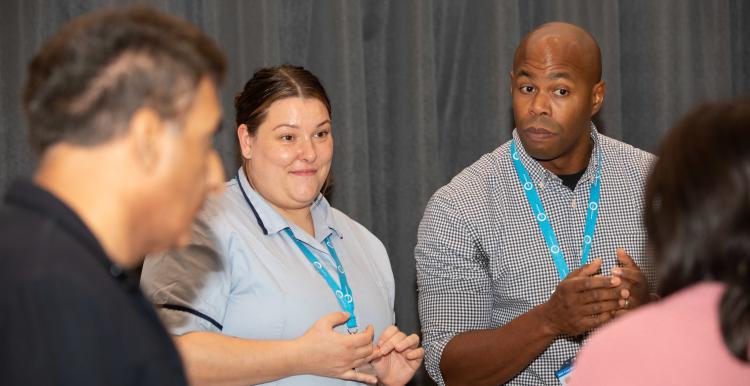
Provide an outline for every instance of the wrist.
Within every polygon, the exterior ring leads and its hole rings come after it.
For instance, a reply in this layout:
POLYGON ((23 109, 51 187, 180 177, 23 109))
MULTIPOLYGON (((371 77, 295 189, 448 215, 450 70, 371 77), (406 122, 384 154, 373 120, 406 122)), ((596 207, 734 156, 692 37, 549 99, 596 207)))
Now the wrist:
POLYGON ((291 375, 313 374, 313 368, 310 363, 311 355, 306 355, 306 349, 304 341, 300 338, 290 340, 284 340, 283 343, 287 348, 283 351, 289 354, 282 356, 285 358, 286 366, 285 367, 290 370, 291 375))
POLYGON ((534 312, 539 327, 538 329, 545 337, 549 337, 554 338, 563 333, 552 315, 551 316, 548 303, 543 303, 531 310, 534 312))

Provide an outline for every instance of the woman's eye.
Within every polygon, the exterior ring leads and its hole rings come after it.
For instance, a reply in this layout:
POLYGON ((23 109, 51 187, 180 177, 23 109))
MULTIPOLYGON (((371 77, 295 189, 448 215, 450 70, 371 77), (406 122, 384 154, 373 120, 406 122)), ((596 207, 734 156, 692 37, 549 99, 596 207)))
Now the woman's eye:
POLYGON ((328 136, 329 134, 329 132, 327 131, 321 131, 319 132, 318 132, 314 135, 318 138, 324 138, 328 136))
POLYGON ((291 141, 295 138, 291 135, 284 135, 280 137, 281 140, 287 142, 291 141))

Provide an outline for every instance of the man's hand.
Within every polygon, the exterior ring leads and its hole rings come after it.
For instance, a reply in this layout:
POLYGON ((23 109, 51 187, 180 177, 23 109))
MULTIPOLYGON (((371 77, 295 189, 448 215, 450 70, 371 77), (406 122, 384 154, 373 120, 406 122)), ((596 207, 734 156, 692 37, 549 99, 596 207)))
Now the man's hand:
POLYGON ((380 356, 372 362, 378 378, 379 384, 389 386, 401 386, 407 383, 413 376, 415 372, 420 365, 424 356, 424 349, 418 346, 420 339, 416 334, 406 335, 395 326, 391 325, 382 333, 376 346, 376 353, 380 356))
POLYGON ((622 283, 620 287, 620 296, 619 305, 621 309, 617 311, 618 316, 628 310, 636 308, 649 302, 650 298, 648 283, 645 276, 637 265, 623 248, 618 248, 616 252, 618 260, 622 265, 622 267, 616 267, 611 270, 614 277, 618 277, 622 279, 622 283))
POLYGON ((595 259, 590 263, 572 272, 562 281, 558 285, 552 296, 543 306, 543 313, 553 333, 574 336, 580 335, 604 323, 613 317, 613 312, 620 308, 618 302, 621 298, 619 286, 623 280, 619 277, 594 276, 599 270, 601 266, 601 259, 595 259))
POLYGON ((334 327, 345 323, 349 318, 349 314, 345 312, 336 312, 324 316, 313 324, 303 336, 297 339, 297 345, 299 349, 298 357, 302 364, 303 373, 355 381, 372 384, 378 382, 374 375, 358 372, 353 369, 367 363, 373 354, 373 347, 372 343, 374 331, 372 326, 368 326, 364 331, 356 334, 343 334, 334 331, 334 327))

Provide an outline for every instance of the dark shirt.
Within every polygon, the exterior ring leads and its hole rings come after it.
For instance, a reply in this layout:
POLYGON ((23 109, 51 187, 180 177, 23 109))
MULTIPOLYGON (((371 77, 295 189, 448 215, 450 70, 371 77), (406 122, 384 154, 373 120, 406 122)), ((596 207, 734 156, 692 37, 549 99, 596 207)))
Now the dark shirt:
POLYGON ((95 237, 76 214, 56 197, 27 181, 20 181, 12 185, 0 210, 0 322, 0 385, 183 385, 187 384, 179 356, 170 338, 160 323, 153 309, 140 292, 135 277, 121 269, 110 260, 95 237))
POLYGON ((563 175, 557 175, 561 180, 562 184, 568 188, 572 191, 574 191, 577 184, 587 169, 585 168, 578 172, 573 174, 563 175))

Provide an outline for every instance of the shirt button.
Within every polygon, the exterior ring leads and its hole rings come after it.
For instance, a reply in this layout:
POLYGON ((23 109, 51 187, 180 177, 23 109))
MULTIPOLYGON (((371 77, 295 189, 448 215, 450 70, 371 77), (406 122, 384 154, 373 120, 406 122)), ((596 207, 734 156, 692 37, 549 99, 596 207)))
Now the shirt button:
POLYGON ((576 201, 574 198, 571 202, 571 206, 572 208, 576 208, 576 201))
POLYGON ((538 184, 538 188, 541 189, 545 188, 544 187, 544 183, 543 182, 539 182, 538 184))

